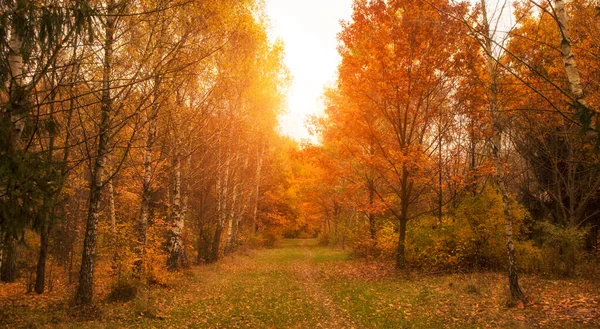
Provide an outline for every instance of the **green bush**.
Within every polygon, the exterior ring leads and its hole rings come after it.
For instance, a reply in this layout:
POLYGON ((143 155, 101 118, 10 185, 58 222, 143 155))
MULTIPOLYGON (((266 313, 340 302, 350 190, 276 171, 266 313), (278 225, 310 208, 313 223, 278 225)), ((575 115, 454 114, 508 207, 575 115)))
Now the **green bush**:
MULTIPOLYGON (((407 231, 407 244, 406 255, 409 262, 416 267, 448 271, 468 271, 484 269, 499 269, 504 267, 507 262, 505 242, 505 225, 502 199, 498 192, 491 188, 486 188, 480 194, 464 198, 457 208, 453 217, 445 217, 440 220, 434 217, 425 217, 409 223, 407 231)), ((525 219, 528 215, 524 208, 514 201, 510 208, 513 221, 513 227, 516 244, 525 219)))
POLYGON ((398 234, 395 230, 394 224, 388 221, 382 225, 382 226, 377 232, 376 239, 357 239, 354 244, 354 251, 357 257, 373 258, 392 259, 396 252, 398 240, 398 234))
POLYGON ((561 227, 547 222, 543 222, 538 225, 543 233, 542 254, 542 259, 544 268, 547 272, 567 276, 573 275, 578 265, 586 255, 583 249, 586 230, 573 227, 561 227))

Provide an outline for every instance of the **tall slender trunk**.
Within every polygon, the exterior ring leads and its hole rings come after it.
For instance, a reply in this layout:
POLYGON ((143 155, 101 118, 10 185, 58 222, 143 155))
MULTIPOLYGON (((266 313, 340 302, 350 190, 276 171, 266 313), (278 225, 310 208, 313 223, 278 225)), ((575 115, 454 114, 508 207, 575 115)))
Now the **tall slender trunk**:
POLYGON ((217 262, 219 258, 219 251, 223 229, 223 223, 219 220, 216 227, 213 240, 211 251, 212 251, 210 262, 217 262))
POLYGON ((217 201, 216 217, 217 217, 215 233, 214 234, 211 249, 211 254, 209 262, 217 262, 219 255, 219 250, 221 235, 223 229, 222 214, 223 210, 222 189, 222 161, 221 163, 222 155, 221 157, 222 149, 222 137, 221 139, 222 131, 220 130, 218 131, 217 152, 217 174, 215 186, 217 201))
POLYGON ((502 143, 501 139, 503 130, 503 124, 500 119, 498 100, 498 86, 497 73, 493 56, 492 41, 493 36, 490 31, 485 0, 481 0, 485 38, 484 42, 487 62, 488 73, 490 77, 489 96, 490 96, 489 105, 492 121, 496 133, 492 139, 492 159, 496 171, 495 175, 497 187, 501 194, 502 198, 502 203, 505 221, 505 229, 506 245, 509 263, 508 272, 509 286, 512 298, 516 300, 520 300, 524 298, 524 294, 521 289, 518 280, 518 271, 516 261, 514 245, 512 217, 510 211, 510 198, 505 184, 503 168, 500 156, 500 152, 502 143))
MULTIPOLYGON (((237 245, 238 236, 242 219, 246 216, 246 214, 251 196, 243 191, 244 184, 242 183, 243 179, 240 179, 240 189, 239 196, 241 200, 238 203, 239 207, 236 218, 234 222, 233 232, 232 237, 232 245, 234 249, 237 245)), ((246 174, 249 165, 250 157, 250 147, 248 147, 246 157, 242 169, 241 173, 238 177, 242 177, 246 174)))
POLYGON ((215 262, 219 259, 222 235, 228 212, 228 198, 230 179, 231 159, 230 155, 232 138, 233 136, 233 129, 230 128, 227 143, 227 147, 224 155, 225 163, 222 163, 222 154, 221 150, 222 146, 222 131, 219 131, 218 143, 219 143, 218 155, 217 186, 217 226, 213 240, 212 253, 212 257, 211 261, 215 262))
POLYGON ((152 183, 153 147, 155 142, 157 129, 157 120, 159 109, 159 94, 161 78, 157 75, 154 79, 153 102, 150 108, 146 113, 146 117, 148 128, 146 134, 146 141, 144 151, 143 178, 142 185, 142 196, 140 214, 137 226, 138 239, 137 243, 136 254, 137 258, 134 271, 140 274, 143 270, 147 239, 147 230, 149 221, 152 183))
MULTIPOLYGON (((55 209, 54 204, 57 197, 56 195, 45 195, 44 197, 42 210, 44 212, 41 214, 42 218, 40 230, 40 247, 38 255, 38 260, 36 270, 36 278, 34 290, 37 294, 42 294, 45 289, 45 279, 46 265, 49 243, 49 231, 53 221, 54 221, 54 213, 55 209)), ((55 135, 51 134, 49 143, 49 147, 47 159, 48 163, 51 163, 53 156, 55 135)), ((51 113, 55 112, 51 104, 51 113)), ((50 100, 54 100, 53 95, 50 100)), ((52 119, 52 114, 50 116, 52 119)))
MULTIPOLYGON (((26 97, 24 85, 24 65, 22 53, 23 42, 18 32, 16 32, 17 28, 14 23, 11 27, 11 36, 8 42, 7 62, 8 66, 8 77, 4 83, 5 90, 8 91, 8 105, 3 107, 4 116, 0 119, 6 122, 8 129, 6 136, 6 149, 0 151, 5 156, 10 159, 19 156, 17 152, 19 148, 22 133, 25 127, 25 122, 29 113, 26 104, 26 97)), ((13 234, 10 221, 17 221, 20 219, 14 218, 3 219, 0 230, 4 232, 3 247, 0 251, 0 280, 4 282, 13 282, 16 278, 16 239, 13 234)), ((0 186, 0 195, 2 195, 2 201, 9 203, 15 204, 15 200, 8 196, 8 189, 11 184, 10 182, 4 186, 0 186)), ((9 181, 13 177, 7 177, 9 181)))
POLYGON ((236 220, 237 220, 235 210, 236 210, 237 194, 238 185, 234 180, 232 191, 232 199, 229 213, 228 217, 227 240, 226 242, 225 253, 228 254, 233 250, 234 246, 234 228, 236 220))
MULTIPOLYGON (((46 261, 48 252, 49 240, 49 232, 50 224, 47 218, 41 223, 40 234, 40 248, 38 256, 38 261, 37 265, 36 272, 35 292, 39 294, 43 293, 45 289, 45 277, 46 261)), ((54 211, 52 208, 52 212, 54 211)))
POLYGON ((405 268, 406 264, 405 247, 406 230, 408 218, 408 213, 410 201, 409 201, 412 191, 412 184, 409 180, 410 173, 407 168, 403 165, 401 175, 401 180, 400 184, 401 190, 400 207, 398 216, 399 224, 398 228, 399 232, 398 244, 396 256, 396 268, 401 269, 405 268))
POLYGON ((4 238, 3 259, 2 266, 0 269, 0 280, 3 282, 14 282, 16 279, 16 274, 17 270, 16 261, 17 256, 16 253, 16 248, 17 240, 15 236, 11 232, 6 232, 4 238))
POLYGON ((17 27, 13 25, 8 45, 8 69, 9 77, 5 83, 6 88, 9 92, 10 101, 10 105, 7 109, 10 117, 11 125, 11 131, 8 136, 9 140, 9 147, 16 149, 19 143, 20 138, 25 126, 25 120, 28 114, 27 108, 25 102, 26 100, 24 88, 24 63, 22 53, 23 42, 20 36, 16 31, 17 27))
POLYGON ((253 216, 252 220, 253 220, 254 231, 257 232, 258 230, 258 200, 260 192, 260 187, 262 167, 265 150, 265 144, 261 142, 257 149, 256 154, 257 158, 254 186, 254 195, 253 212, 253 216))
POLYGON ((180 152, 177 148, 173 157, 173 183, 172 198, 173 200, 171 206, 172 221, 168 246, 168 253, 167 266, 170 271, 175 271, 185 265, 185 259, 183 253, 183 242, 182 238, 184 226, 184 219, 182 215, 181 194, 181 158, 180 152))
POLYGON ((110 135, 110 117, 112 110, 111 87, 111 80, 112 76, 111 67, 113 60, 113 50, 115 23, 115 10, 116 8, 114 0, 109 2, 106 16, 104 50, 103 77, 102 75, 103 87, 101 101, 101 118, 99 126, 99 136, 96 155, 91 178, 89 203, 81 266, 79 278, 79 285, 75 297, 76 304, 83 305, 88 305, 92 304, 93 290, 94 266, 95 262, 97 238, 97 227, 101 209, 101 196, 104 183, 103 179, 110 135))
MULTIPOLYGON (((45 289, 45 280, 46 260, 48 252, 49 240, 49 230, 54 218, 54 213, 55 209, 54 205, 57 195, 44 195, 41 218, 40 237, 40 247, 38 255, 38 260, 36 270, 36 278, 34 291, 39 294, 43 293, 45 289)), ((50 79, 50 86, 52 89, 49 96, 50 106, 50 120, 53 120, 54 112, 54 101, 56 97, 56 86, 54 73, 52 73, 50 79)), ((54 151, 54 146, 56 135, 54 132, 50 132, 47 155, 46 159, 47 163, 52 164, 54 151)), ((65 147, 69 148, 66 144, 65 147)))
POLYGON ((560 37, 560 48, 562 56, 564 69, 569 85, 569 89, 574 97, 576 102, 576 105, 586 110, 589 110, 588 106, 585 100, 585 96, 582 83, 580 77, 579 71, 577 67, 574 55, 572 51, 571 40, 568 24, 568 16, 566 12, 564 0, 555 0, 555 19, 558 25, 560 37))
POLYGON ((438 164, 439 168, 438 177, 439 194, 438 201, 438 220, 441 224, 443 216, 443 167, 442 144, 442 115, 440 110, 440 119, 438 135, 439 140, 438 141, 438 164))
MULTIPOLYGON (((371 239, 375 240, 376 238, 376 230, 375 215, 372 210, 371 208, 368 212, 369 230, 371 239)), ((372 207, 374 203, 375 191, 374 183, 372 179, 369 182, 369 205, 372 207)))
POLYGON ((204 209, 205 201, 205 196, 203 192, 199 199, 198 221, 199 225, 198 230, 197 251, 196 260, 196 264, 200 264, 204 261, 208 261, 207 257, 210 255, 206 252, 208 243, 205 239, 205 207, 204 209))
MULTIPOLYGON (((146 131, 144 153, 143 174, 140 212, 137 224, 137 238, 135 250, 137 260, 134 263, 134 272, 138 278, 141 278, 141 274, 144 270, 144 262, 146 257, 147 235, 150 217, 151 203, 153 167, 153 158, 154 144, 157 138, 157 123, 160 106, 160 94, 162 78, 158 72, 153 77, 152 103, 150 107, 145 110, 147 129, 146 131)), ((165 26, 159 17, 160 31, 157 38, 158 42, 165 41, 165 26)), ((155 53, 157 59, 164 58, 164 51, 158 48, 155 53)), ((158 2, 161 9, 163 4, 167 4, 169 2, 158 2)))

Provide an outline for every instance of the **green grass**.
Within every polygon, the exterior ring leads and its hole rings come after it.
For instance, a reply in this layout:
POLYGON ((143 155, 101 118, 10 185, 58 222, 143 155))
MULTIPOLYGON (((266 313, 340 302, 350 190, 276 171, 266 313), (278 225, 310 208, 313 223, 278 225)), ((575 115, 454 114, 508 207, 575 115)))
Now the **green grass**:
POLYGON ((334 328, 534 328, 595 328, 600 326, 600 292, 597 284, 580 280, 558 281, 543 280, 535 277, 524 277, 521 282, 530 295, 530 304, 526 307, 508 308, 504 275, 492 273, 482 273, 455 275, 426 275, 416 272, 395 272, 389 265, 353 259, 347 251, 319 246, 315 240, 285 240, 277 248, 253 251, 227 258, 218 264, 196 267, 180 275, 166 288, 154 287, 145 290, 134 300, 126 303, 99 301, 92 316, 84 317, 70 309, 65 297, 52 303, 36 304, 37 296, 23 295, 31 304, 9 305, 0 298, 0 327, 115 328, 129 327, 134 328, 334 328))

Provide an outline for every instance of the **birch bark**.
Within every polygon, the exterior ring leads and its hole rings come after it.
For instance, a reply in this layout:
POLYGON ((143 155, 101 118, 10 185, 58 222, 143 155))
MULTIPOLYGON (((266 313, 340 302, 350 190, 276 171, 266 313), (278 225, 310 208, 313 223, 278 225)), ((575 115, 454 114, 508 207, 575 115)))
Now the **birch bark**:
POLYGON ((116 4, 114 0, 108 2, 105 26, 104 54, 103 65, 103 72, 102 76, 103 86, 101 100, 101 120, 99 126, 99 137, 98 141, 95 161, 93 167, 90 189, 89 203, 81 266, 79 278, 79 285, 76 293, 75 300, 76 304, 83 305, 87 305, 92 304, 94 271, 94 266, 96 253, 97 235, 97 228, 101 207, 101 196, 104 183, 103 179, 110 135, 110 118, 112 110, 111 86, 112 72, 114 37, 115 30, 116 4))
POLYGON ((560 48, 562 56, 564 69, 568 82, 570 90, 578 106, 589 111, 589 108, 585 100, 585 96, 578 68, 577 67, 574 55, 572 51, 571 40, 568 24, 568 18, 565 7, 565 0, 555 0, 555 17, 558 25, 560 37, 560 48))
POLYGON ((492 119, 492 123, 495 129, 495 134, 492 139, 492 159, 496 171, 495 175, 497 187, 501 194, 503 210, 505 221, 505 229, 506 245, 509 263, 508 270, 509 286, 513 300, 522 300, 524 296, 518 281, 518 271, 515 254, 512 217, 509 206, 511 201, 504 181, 504 173, 500 155, 502 143, 501 139, 503 130, 503 124, 500 119, 498 99, 498 80, 492 46, 492 40, 493 36, 490 29, 485 0, 481 0, 484 32, 484 43, 488 73, 490 78, 489 93, 489 108, 492 119))

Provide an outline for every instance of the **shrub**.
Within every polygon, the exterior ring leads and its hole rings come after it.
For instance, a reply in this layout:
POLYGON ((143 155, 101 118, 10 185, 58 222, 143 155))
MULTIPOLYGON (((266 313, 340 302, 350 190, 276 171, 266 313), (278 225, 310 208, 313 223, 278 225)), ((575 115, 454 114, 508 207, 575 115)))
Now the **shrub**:
POLYGON ((281 240, 281 236, 274 232, 268 231, 264 233, 264 246, 268 248, 270 248, 275 247, 276 243, 280 241, 281 240))
POLYGON ((565 227, 558 226, 547 222, 543 222, 538 225, 543 233, 542 254, 542 260, 545 269, 551 273, 567 276, 571 276, 574 272, 578 264, 584 257, 585 252, 583 250, 584 241, 586 233, 584 229, 569 226, 565 227))
POLYGON ((318 237, 318 245, 323 246, 328 246, 330 243, 330 239, 329 234, 325 233, 320 233, 318 237))
POLYGON ((137 281, 129 279, 119 279, 111 288, 111 290, 106 299, 111 302, 127 302, 133 300, 136 296, 138 292, 139 284, 137 281))
POLYGON ((521 241, 515 245, 516 257, 518 262, 517 265, 519 269, 524 272, 533 273, 539 273, 543 268, 542 250, 532 241, 528 240, 526 241, 521 241))
MULTIPOLYGON (((441 218, 427 217, 416 220, 409 225, 407 231, 407 247, 406 251, 407 259, 413 266, 448 271, 469 271, 481 269, 498 269, 506 265, 505 226, 502 199, 498 192, 488 187, 480 194, 464 198, 457 208, 454 216, 441 218)), ((524 220, 528 215, 524 208, 514 201, 511 205, 511 212, 516 241, 522 229, 524 220)))
POLYGON ((381 229, 377 232, 376 239, 358 239, 354 244, 354 251, 357 256, 368 258, 377 258, 390 259, 394 257, 397 247, 398 235, 395 231, 393 223, 387 222, 382 225, 381 229))

